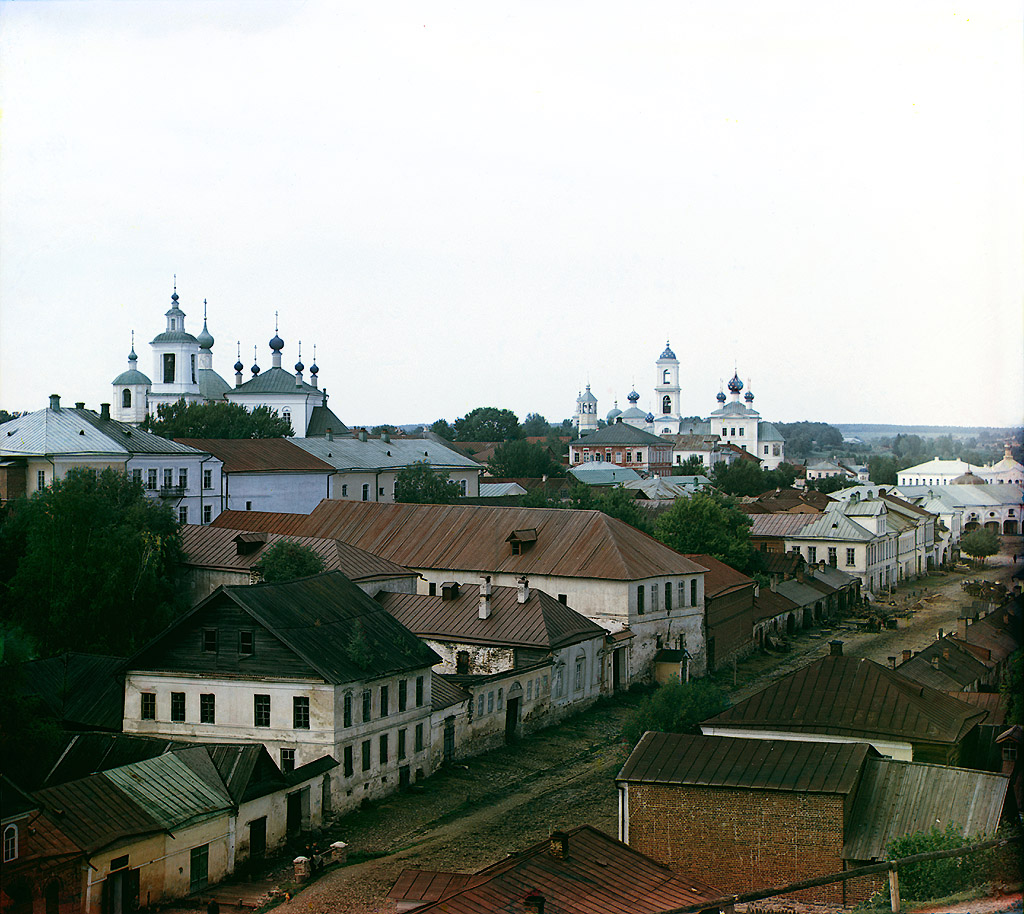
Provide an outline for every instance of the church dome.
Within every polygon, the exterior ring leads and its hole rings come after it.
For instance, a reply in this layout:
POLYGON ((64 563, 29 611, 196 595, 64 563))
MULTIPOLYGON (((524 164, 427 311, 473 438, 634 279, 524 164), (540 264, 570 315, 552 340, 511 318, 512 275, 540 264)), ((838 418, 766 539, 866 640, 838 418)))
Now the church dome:
POLYGON ((204 350, 211 350, 214 344, 214 337, 209 333, 206 320, 204 319, 203 329, 197 338, 200 348, 204 350))
POLYGON ((967 472, 953 479, 951 484, 958 485, 983 485, 987 484, 986 480, 972 473, 969 468, 967 472))
POLYGON ((316 376, 320 370, 314 360, 314 363, 310 366, 309 370, 311 375, 316 376))
POLYGON ((300 358, 300 360, 295 364, 294 369, 297 372, 303 372, 305 367, 300 358))
POLYGON ((269 345, 272 351, 279 352, 284 348, 284 341, 279 336, 277 332, 275 332, 275 336, 269 341, 269 345))
POLYGON ((633 389, 627 397, 631 405, 635 407, 641 396, 633 389))
POLYGON ((731 393, 738 394, 743 388, 743 383, 739 378, 737 373, 735 373, 728 383, 728 388, 731 393))
POLYGON ((744 400, 748 403, 752 403, 754 399, 753 393, 749 389, 744 396, 744 400))
POLYGON ((139 385, 151 386, 152 383, 150 378, 136 369, 132 368, 122 373, 116 377, 112 383, 116 386, 139 385))
POLYGON ((666 342, 666 347, 660 357, 662 359, 676 359, 675 353, 671 350, 668 339, 666 342))
POLYGON ((233 366, 235 372, 238 373, 242 372, 244 369, 244 365, 239 358, 233 366))
POLYGON ((616 419, 622 415, 622 411, 617 408, 617 400, 614 408, 608 413, 606 418, 609 423, 613 423, 616 419))
POLYGON ((597 403, 597 398, 592 394, 590 385, 587 384, 585 390, 577 399, 577 403, 597 403))
POLYGON ((653 423, 656 420, 652 412, 648 412, 645 417, 646 422, 649 424, 653 423))
POLYGON ((727 397, 723 391, 719 391, 716 398, 719 403, 725 403, 727 397))

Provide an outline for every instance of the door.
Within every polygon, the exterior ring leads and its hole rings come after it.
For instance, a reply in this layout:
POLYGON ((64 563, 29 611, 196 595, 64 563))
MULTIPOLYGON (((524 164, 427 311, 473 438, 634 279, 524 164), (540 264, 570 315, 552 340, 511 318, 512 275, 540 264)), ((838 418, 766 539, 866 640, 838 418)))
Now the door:
POLYGON ((405 790, 409 788, 411 781, 410 772, 410 768, 407 764, 399 767, 399 785, 400 789, 405 790))
POLYGON ((506 742, 511 743, 515 741, 518 735, 518 731, 521 697, 511 697, 507 700, 506 707, 505 736, 506 742))
POLYGON ((138 908, 139 876, 139 869, 122 869, 110 873, 104 883, 102 906, 104 914, 130 914, 138 908))
POLYGON ((455 742, 455 721, 454 717, 449 717, 445 719, 443 737, 443 761, 448 764, 454 760, 455 742))
POLYGON ((190 857, 190 893, 194 894, 205 889, 208 885, 209 844, 205 844, 191 849, 190 857))
POLYGON ((286 800, 286 833, 289 838, 294 837, 300 834, 302 821, 300 792, 297 791, 287 795, 286 800))
POLYGON ((255 863, 261 862, 265 856, 267 845, 267 821, 266 817, 261 817, 249 823, 249 852, 250 860, 255 863))
POLYGON ((612 658, 612 685, 613 691, 617 691, 621 688, 622 680, 622 657, 623 649, 620 648, 613 651, 612 658))

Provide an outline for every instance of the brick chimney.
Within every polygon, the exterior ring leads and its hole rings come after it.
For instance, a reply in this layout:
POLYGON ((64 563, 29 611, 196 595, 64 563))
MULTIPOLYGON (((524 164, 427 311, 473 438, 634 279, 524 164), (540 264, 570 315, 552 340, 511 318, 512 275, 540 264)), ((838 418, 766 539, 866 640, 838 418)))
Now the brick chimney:
POLYGON ((895 669, 897 664, 897 658, 894 654, 887 657, 889 663, 890 669, 895 669))
POLYGON ((75 406, 75 408, 80 410, 85 408, 85 402, 83 401, 76 401, 75 406))
POLYGON ((902 661, 905 662, 909 661, 913 655, 912 651, 909 649, 904 649, 902 652, 902 661))
POLYGON ((550 836, 549 843, 549 851, 552 856, 558 859, 568 859, 568 834, 561 831, 553 831, 550 836))
POLYGON ((518 601, 520 604, 524 604, 529 600, 530 594, 529 580, 524 576, 519 578, 518 579, 518 601))
POLYGON ((482 620, 488 619, 491 614, 491 577, 486 575, 480 588, 479 597, 478 618, 482 620))
POLYGON ((843 640, 835 639, 829 642, 830 656, 843 656, 843 640))

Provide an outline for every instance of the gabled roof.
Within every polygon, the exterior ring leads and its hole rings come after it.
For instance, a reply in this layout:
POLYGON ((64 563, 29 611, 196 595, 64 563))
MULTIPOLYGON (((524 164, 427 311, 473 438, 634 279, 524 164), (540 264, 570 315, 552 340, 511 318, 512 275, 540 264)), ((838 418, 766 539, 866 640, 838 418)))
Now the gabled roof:
POLYGON ((431 708, 432 712, 443 710, 471 699, 470 693, 462 688, 458 683, 443 675, 433 674, 431 678, 431 708))
POLYGON ((627 490, 636 492, 638 498, 653 500, 673 500, 680 497, 687 497, 702 486, 711 487, 711 482, 706 476, 679 476, 665 477, 657 476, 647 479, 640 479, 623 483, 622 487, 627 490))
POLYGON ((377 599, 385 609, 407 628, 422 638, 444 641, 520 647, 529 647, 551 650, 588 639, 602 638, 607 633, 603 628, 542 591, 531 588, 529 597, 525 603, 518 602, 518 587, 498 586, 492 588, 490 617, 479 619, 479 585, 460 587, 459 596, 452 600, 418 594, 378 593, 377 599))
POLYGON ((112 419, 105 419, 91 410, 75 408, 74 412, 83 420, 105 435, 132 455, 139 454, 150 454, 197 455, 203 451, 145 431, 138 427, 112 419))
POLYGON ((640 475, 635 469, 621 466, 612 463, 595 461, 575 465, 569 468, 568 472, 575 480, 588 485, 619 485, 637 481, 641 479, 640 475))
POLYGON ((480 470, 480 464, 468 457, 459 454, 450 448, 428 439, 396 438, 386 441, 380 437, 368 437, 365 442, 356 437, 336 437, 332 440, 325 438, 309 438, 295 439, 295 445, 338 470, 359 470, 398 469, 419 462, 429 463, 432 467, 445 468, 462 468, 480 470))
POLYGON ((842 512, 835 510, 827 510, 821 514, 815 515, 798 515, 810 518, 810 522, 801 528, 788 535, 794 538, 810 538, 828 541, 870 541, 878 534, 873 534, 856 522, 851 520, 842 512))
POLYGON ((569 445, 574 447, 621 446, 671 446, 672 442, 624 422, 617 422, 599 429, 585 436, 573 440, 569 445))
POLYGON ((433 568, 497 573, 532 574, 608 580, 634 580, 664 575, 703 573, 703 568, 649 536, 623 522, 593 510, 454 505, 393 504, 324 499, 309 515, 275 514, 267 512, 226 511, 217 517, 215 525, 340 539, 409 568, 433 568), (513 530, 536 528, 538 541, 519 555, 514 555, 506 540, 513 530))
POLYGON ((855 789, 866 759, 877 753, 865 743, 822 743, 782 740, 743 739, 647 731, 633 750, 616 778, 617 782, 667 784, 709 787, 791 791, 806 793, 851 794, 855 789))
POLYGON ((324 437, 329 429, 334 434, 343 434, 348 432, 348 428, 326 404, 313 407, 306 430, 306 437, 324 437))
POLYGON ((759 443, 772 442, 777 441, 784 442, 785 438, 775 425, 770 422, 762 420, 758 424, 758 439, 759 443))
MULTIPOLYGON (((219 401, 224 400, 224 395, 232 389, 232 385, 212 369, 201 369, 196 372, 200 394, 204 400, 213 401, 219 401)), ((115 380, 115 384, 120 383, 115 380)))
POLYGON ((914 656, 898 665, 897 669, 899 673, 914 681, 941 690, 958 691, 988 676, 988 666, 951 638, 943 638, 930 643, 914 656))
MULTIPOLYGON (((650 914, 721 898, 723 893, 686 875, 678 874, 594 828, 586 824, 565 833, 566 848, 564 858, 551 853, 551 840, 545 840, 518 854, 514 854, 476 873, 460 887, 461 879, 453 879, 440 899, 416 909, 417 914, 478 914, 482 912, 523 911, 523 898, 531 894, 545 898, 545 911, 578 914, 650 914)), ((393 891, 389 897, 400 901, 393 891)))
POLYGON ((866 740, 877 738, 906 740, 915 743, 956 744, 984 717, 984 711, 970 707, 937 690, 919 684, 872 661, 841 656, 828 656, 792 673, 718 715, 703 722, 702 727, 790 732, 809 736, 819 734, 866 740))
POLYGON ((801 535, 801 531, 819 516, 812 514, 781 514, 754 514, 750 515, 751 524, 750 537, 762 536, 786 537, 796 535, 801 535))
POLYGON ((438 656, 340 572, 334 571, 285 583, 221 586, 129 660, 128 668, 145 669, 146 660, 169 634, 216 601, 230 599, 329 682, 336 684, 421 669, 439 661, 438 656), (356 637, 364 643, 365 649, 356 654, 350 647, 356 637))
POLYGON ((999 825, 1009 781, 1006 775, 976 770, 874 757, 868 759, 850 817, 842 858, 848 860, 863 861, 884 859, 887 845, 895 839, 935 829, 943 833, 949 826, 968 839, 994 835, 999 825))
POLYGON ((704 580, 704 591, 706 596, 710 598, 720 597, 732 592, 748 587, 754 587, 754 580, 711 556, 703 554, 687 554, 688 558, 707 569, 704 580))
POLYGON ((797 604, 780 593, 771 591, 768 587, 762 587, 754 601, 754 618, 755 622, 774 618, 797 608, 797 604))
POLYGON ((334 467, 312 455, 287 438, 231 439, 176 438, 175 441, 212 454, 223 462, 224 473, 304 472, 333 473, 334 467))
POLYGON ((782 580, 777 583, 777 592, 790 600, 798 606, 804 607, 812 606, 822 598, 824 592, 806 582, 802 582, 795 579, 782 580))
POLYGON ((719 435, 707 434, 669 434, 661 436, 666 442, 671 443, 676 450, 697 451, 713 451, 720 440, 719 435))
POLYGON ((40 699, 53 717, 67 725, 119 731, 123 723, 123 657, 67 652, 56 657, 26 662, 19 665, 18 689, 22 695, 33 695, 40 699))

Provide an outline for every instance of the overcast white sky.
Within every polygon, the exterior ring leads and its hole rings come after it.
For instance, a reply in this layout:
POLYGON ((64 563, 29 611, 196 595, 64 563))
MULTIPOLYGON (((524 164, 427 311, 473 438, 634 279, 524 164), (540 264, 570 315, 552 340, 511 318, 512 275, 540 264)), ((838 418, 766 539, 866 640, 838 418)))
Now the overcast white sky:
POLYGON ((654 362, 668 337, 682 364, 682 411, 706 415, 735 364, 766 419, 981 425, 1021 423, 1024 412, 1022 289, 1024 234, 1021 14, 1018 0, 960 3, 684 2, 166 2, 0 3, 0 183, 0 408, 39 409, 50 393, 97 408, 125 363, 133 328, 142 371, 154 374, 148 341, 163 329, 174 273, 190 331, 198 334, 207 297, 216 368, 230 382, 239 339, 244 363, 267 367, 276 309, 290 367, 299 339, 307 366, 314 346, 332 408, 349 424, 451 419, 483 404, 564 419, 589 379, 603 415, 636 384, 643 408, 653 407, 654 362))

